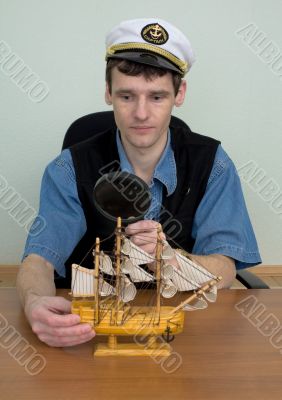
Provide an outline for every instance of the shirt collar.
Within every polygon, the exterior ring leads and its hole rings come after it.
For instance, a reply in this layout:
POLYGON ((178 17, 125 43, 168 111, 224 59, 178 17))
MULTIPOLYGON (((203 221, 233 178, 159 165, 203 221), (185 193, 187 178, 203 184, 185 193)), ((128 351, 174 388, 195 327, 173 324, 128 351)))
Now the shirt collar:
MULTIPOLYGON (((167 190, 167 195, 171 195, 176 188, 177 182, 176 165, 174 155, 171 144, 171 133, 168 129, 168 136, 166 146, 158 163, 155 168, 153 178, 159 180, 163 184, 164 184, 167 190)), ((120 166, 122 171, 126 171, 134 174, 134 170, 131 164, 128 159, 122 144, 119 133, 119 131, 117 128, 116 135, 116 140, 120 161, 120 166)))

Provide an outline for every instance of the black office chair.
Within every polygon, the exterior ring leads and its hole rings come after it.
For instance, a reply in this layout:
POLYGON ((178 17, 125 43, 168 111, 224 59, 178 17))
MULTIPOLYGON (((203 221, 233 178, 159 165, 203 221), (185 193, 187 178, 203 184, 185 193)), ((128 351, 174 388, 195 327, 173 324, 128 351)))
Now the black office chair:
MULTIPOLYGON (((62 149, 65 149, 77 143, 87 139, 94 135, 98 133, 106 130, 112 127, 116 127, 113 111, 104 111, 102 112, 98 112, 86 115, 76 120, 71 124, 66 133, 64 139, 62 149)), ((237 272, 236 279, 243 284, 246 288, 251 289, 267 289, 268 287, 262 280, 247 270, 238 270, 237 272)), ((180 119, 172 115, 170 125, 172 127, 187 127, 186 123, 180 119)))
MULTIPOLYGON (((112 127, 116 127, 113 111, 104 111, 102 112, 98 112, 86 115, 76 120, 71 124, 66 133, 63 141, 62 150, 69 147, 76 143, 83 141, 100 132, 102 132, 112 127)), ((175 127, 179 126, 182 127, 187 127, 186 123, 180 119, 172 115, 170 126, 175 127)))

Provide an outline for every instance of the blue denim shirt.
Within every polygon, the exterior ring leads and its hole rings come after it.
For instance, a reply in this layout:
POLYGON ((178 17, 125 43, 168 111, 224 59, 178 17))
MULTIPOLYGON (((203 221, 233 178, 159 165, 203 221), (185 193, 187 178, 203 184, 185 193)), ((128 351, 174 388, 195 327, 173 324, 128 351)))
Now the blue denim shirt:
MULTIPOLYGON (((163 186, 165 186, 167 190, 168 195, 172 194, 176 188, 177 182, 176 165, 173 151, 171 147, 171 136, 169 131, 168 134, 168 138, 166 146, 162 155, 158 163, 155 168, 151 183, 149 185, 151 196, 151 202, 150 207, 144 218, 152 220, 159 220, 159 216, 161 209, 162 204, 163 186)), ((120 161, 120 166, 122 171, 126 171, 134 174, 134 170, 127 157, 122 145, 118 131, 117 132, 116 137, 117 145, 120 161)))
MULTIPOLYGON (((204 196, 196 212, 192 229, 192 237, 196 240, 192 252, 199 255, 219 254, 226 255, 235 259, 237 269, 248 267, 261 262, 256 240, 248 214, 243 196, 239 177, 233 163, 220 145, 217 150, 213 166, 204 196)), ((65 263, 74 248, 86 231, 86 222, 83 210, 78 196, 74 166, 70 151, 66 149, 48 165, 44 173, 41 186, 39 215, 47 221, 46 227, 36 235, 31 226, 32 235, 28 236, 24 252, 23 258, 32 253, 38 254, 53 264, 58 274, 65 276, 65 263)), ((169 195, 174 192, 177 184, 176 166, 169 133, 166 147, 155 169, 150 186, 152 201, 145 218, 158 220, 162 202, 163 188, 165 186, 169 195)), ((132 166, 127 158, 117 132, 117 145, 120 158, 121 169, 130 172, 134 172, 132 166)))

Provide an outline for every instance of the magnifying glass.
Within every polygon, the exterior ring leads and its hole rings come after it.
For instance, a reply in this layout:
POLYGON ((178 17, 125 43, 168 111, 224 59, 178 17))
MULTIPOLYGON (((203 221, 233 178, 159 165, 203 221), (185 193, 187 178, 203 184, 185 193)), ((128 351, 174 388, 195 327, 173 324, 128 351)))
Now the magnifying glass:
POLYGON ((121 217, 123 224, 128 224, 143 219, 150 206, 151 200, 151 195, 148 185, 140 178, 133 174, 126 172, 117 171, 105 174, 97 181, 93 191, 94 199, 94 203, 97 209, 107 218, 112 221, 116 221, 118 217, 121 217))

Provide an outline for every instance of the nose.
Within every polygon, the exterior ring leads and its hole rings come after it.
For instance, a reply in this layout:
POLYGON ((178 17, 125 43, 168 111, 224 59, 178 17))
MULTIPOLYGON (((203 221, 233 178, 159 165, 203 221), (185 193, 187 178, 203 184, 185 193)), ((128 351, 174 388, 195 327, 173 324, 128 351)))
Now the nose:
POLYGON ((136 119, 142 121, 148 120, 147 119, 149 115, 149 106, 145 98, 140 98, 136 101, 134 113, 136 119))

